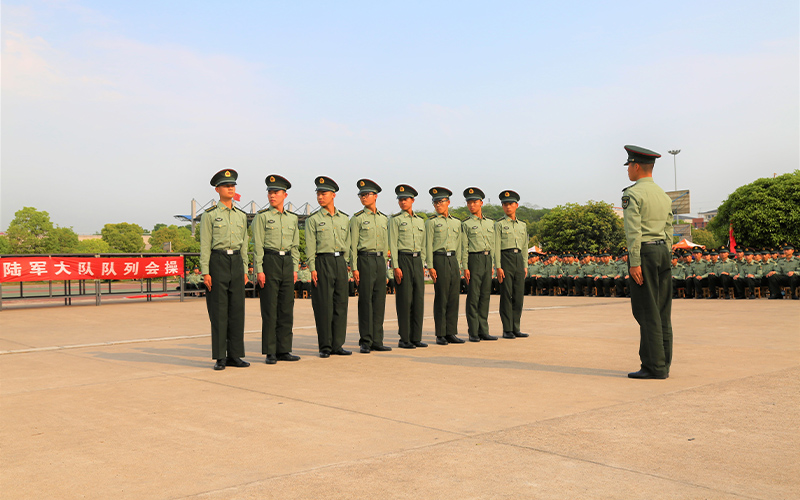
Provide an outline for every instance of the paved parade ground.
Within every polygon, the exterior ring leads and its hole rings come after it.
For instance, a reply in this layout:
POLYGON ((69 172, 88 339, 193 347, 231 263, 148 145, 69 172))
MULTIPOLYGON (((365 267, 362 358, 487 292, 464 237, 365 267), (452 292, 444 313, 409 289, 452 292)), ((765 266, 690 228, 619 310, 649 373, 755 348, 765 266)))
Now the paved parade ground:
MULTIPOLYGON (((800 498, 800 301, 734 300, 678 300, 674 301, 675 353, 669 380, 630 380, 626 372, 638 369, 638 329, 626 298, 526 297, 521 330, 532 334, 530 338, 443 346, 433 345, 432 286, 428 286, 423 340, 432 344, 426 349, 398 350, 393 295, 387 298, 386 342, 394 351, 318 359, 311 300, 295 301, 295 352, 301 361, 267 366, 261 353, 259 300, 248 298, 245 342, 251 367, 213 372, 208 319, 203 299, 6 309, 0 312, 0 403, 2 447, 0 498, 58 499, 265 499, 398 498, 421 499, 623 499, 800 498)), ((357 351, 356 298, 350 298, 348 348, 357 351)), ((492 296, 490 320, 494 335, 501 333, 497 296, 492 296)), ((466 339, 463 295, 459 334, 466 339)))

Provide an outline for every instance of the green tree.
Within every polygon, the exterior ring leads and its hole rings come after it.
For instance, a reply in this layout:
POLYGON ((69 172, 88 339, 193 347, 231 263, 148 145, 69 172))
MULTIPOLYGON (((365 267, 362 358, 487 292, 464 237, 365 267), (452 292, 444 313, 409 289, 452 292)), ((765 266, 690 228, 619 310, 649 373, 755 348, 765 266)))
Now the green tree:
POLYGON ((75 253, 79 244, 78 236, 71 227, 55 227, 48 236, 48 240, 50 252, 57 253, 75 253))
POLYGON ((0 235, 0 254, 11 254, 11 245, 7 237, 2 235, 0 235))
MULTIPOLYGON (((197 243, 191 234, 191 231, 184 228, 180 228, 175 225, 163 226, 154 230, 150 238, 149 243, 151 247, 150 251, 156 253, 163 252, 163 244, 167 242, 172 243, 172 252, 188 252, 193 251, 188 249, 193 243, 197 243)), ((199 243, 197 247, 199 251, 199 243)))
POLYGON ((718 215, 711 220, 707 227, 719 241, 727 241, 730 225, 738 244, 747 246, 768 247, 779 245, 785 242, 800 243, 800 169, 774 178, 761 178, 749 184, 739 187, 718 207, 718 215))
POLYGON ((112 253, 111 249, 108 243, 98 238, 93 238, 91 239, 87 239, 79 242, 75 250, 75 253, 95 254, 108 253, 112 253))
POLYGON ((112 250, 124 253, 139 253, 143 251, 145 246, 142 236, 143 230, 139 225, 124 222, 115 224, 106 224, 101 231, 102 236, 102 240, 109 244, 112 250))
POLYGON ((33 207, 24 207, 15 213, 15 217, 10 223, 6 234, 11 248, 11 253, 18 254, 51 253, 51 243, 48 237, 54 228, 48 212, 37 210, 33 207))
POLYGON ((715 248, 721 246, 721 243, 715 236, 713 232, 703 229, 692 229, 692 241, 693 243, 705 246, 707 248, 715 248))
POLYGON ((542 217, 538 224, 538 237, 543 249, 559 251, 587 251, 596 252, 608 248, 615 252, 625 244, 623 220, 616 215, 611 204, 602 202, 589 201, 586 205, 581 205, 572 203, 555 207, 542 217))
POLYGON ((153 228, 153 229, 151 234, 153 234, 160 229, 163 228, 167 227, 167 225, 162 223, 157 223, 153 228))

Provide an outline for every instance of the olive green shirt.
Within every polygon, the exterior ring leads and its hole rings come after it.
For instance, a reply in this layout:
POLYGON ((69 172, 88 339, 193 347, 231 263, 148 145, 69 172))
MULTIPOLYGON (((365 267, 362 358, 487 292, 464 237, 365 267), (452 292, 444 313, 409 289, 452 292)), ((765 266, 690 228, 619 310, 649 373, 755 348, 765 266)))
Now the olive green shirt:
POLYGON ((579 277, 594 277, 597 273, 597 265, 593 262, 589 262, 586 264, 582 265, 579 273, 579 277))
POLYGON ((686 279, 686 268, 681 263, 677 263, 671 266, 671 276, 676 279, 686 279))
POLYGON ((617 274, 616 270, 616 266, 611 262, 607 263, 602 262, 597 265, 595 275, 596 277, 600 277, 604 276, 609 277, 613 277, 617 274))
POLYGON ((746 260, 739 264, 738 269, 737 275, 741 278, 747 277, 748 275, 752 274, 754 278, 759 279, 763 277, 762 269, 761 265, 754 260, 749 263, 748 264, 746 260))
POLYGON ((580 269, 580 265, 576 262, 561 265, 561 269, 562 275, 572 277, 578 276, 580 269))
POLYGON ((655 183, 652 177, 642 177, 635 184, 623 190, 622 205, 624 213, 624 225, 631 267, 641 266, 641 245, 645 242, 663 240, 671 245, 672 239, 672 221, 671 200, 664 190, 655 183))
POLYGON ((621 260, 616 261, 616 272, 615 276, 623 277, 623 278, 628 275, 628 262, 620 259, 621 260))
POLYGON ((775 270, 778 274, 783 275, 788 275, 789 272, 798 273, 800 270, 800 258, 796 257, 793 254, 791 259, 783 258, 779 259, 777 263, 777 267, 775 270))
POLYGON ((465 269, 467 266, 469 253, 474 252, 482 252, 489 251, 492 259, 494 261, 495 245, 495 221, 484 217, 478 217, 471 214, 469 218, 462 222, 461 233, 461 261, 465 269))
POLYGON ((732 276, 736 275, 738 271, 738 265, 736 261, 729 258, 724 261, 721 259, 718 260, 714 267, 714 271, 716 275, 722 275, 723 272, 725 272, 732 276))
POLYGON ((351 243, 350 234, 350 222, 347 214, 336 209, 332 215, 327 209, 323 208, 313 213, 306 221, 305 226, 306 253, 308 260, 308 267, 311 272, 316 271, 315 262, 317 253, 326 253, 341 252, 346 262, 350 260, 351 243))
POLYGON ((543 266, 543 271, 542 275, 546 277, 558 277, 558 275, 562 274, 561 266, 556 262, 551 264, 547 264, 543 266))
POLYGON ((191 273, 185 278, 186 283, 190 284, 197 285, 203 282, 203 276, 200 274, 195 273, 191 273))
POLYGON ((307 268, 303 269, 300 269, 297 271, 298 281, 305 282, 311 282, 312 278, 311 275, 311 271, 307 268))
POLYGON ((232 204, 232 208, 227 208, 223 203, 218 203, 213 207, 207 210, 202 214, 200 224, 200 268, 203 275, 209 274, 209 263, 212 250, 239 250, 243 263, 245 274, 248 268, 247 235, 247 214, 232 204))
POLYGON ((299 250, 299 235, 298 216, 288 211, 280 212, 272 206, 257 213, 251 225, 254 245, 255 260, 254 264, 256 273, 264 273, 263 264, 264 250, 279 251, 286 251, 290 252, 293 260, 294 272, 298 270, 300 257, 299 250))
POLYGON ((392 265, 394 269, 399 268, 399 252, 419 252, 423 262, 426 262, 426 245, 425 241, 426 237, 424 219, 414 213, 410 216, 407 212, 403 211, 392 216, 389 221, 389 246, 392 257, 392 265))
POLYGON ((514 220, 505 215, 495 223, 495 247, 494 264, 496 268, 502 268, 500 251, 516 248, 527 256, 527 245, 529 241, 525 222, 518 219, 514 220))
POLYGON ((427 258, 426 262, 429 269, 433 268, 433 259, 434 253, 439 251, 452 252, 457 259, 460 269, 463 269, 462 262, 462 237, 461 233, 462 225, 461 221, 451 216, 436 215, 427 220, 425 224, 426 230, 426 254, 427 258))
POLYGON ((537 261, 537 262, 528 265, 528 277, 537 276, 544 276, 544 265, 537 261))
POLYGON ((379 211, 374 213, 370 210, 365 208, 352 216, 349 225, 351 246, 350 261, 352 271, 358 271, 357 262, 357 256, 358 252, 382 252, 384 261, 388 260, 388 226, 389 220, 387 216, 379 211))

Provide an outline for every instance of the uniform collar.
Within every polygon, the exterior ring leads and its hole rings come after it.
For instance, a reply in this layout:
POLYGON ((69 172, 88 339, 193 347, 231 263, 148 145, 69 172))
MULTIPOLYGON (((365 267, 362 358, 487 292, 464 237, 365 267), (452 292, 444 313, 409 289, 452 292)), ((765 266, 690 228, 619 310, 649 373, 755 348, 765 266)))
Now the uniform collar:
POLYGON ((651 182, 650 183, 654 182, 654 181, 653 177, 649 176, 647 177, 643 177, 636 181, 636 184, 647 182, 651 182))
POLYGON ((285 210, 282 212, 280 212, 277 208, 270 206, 267 212, 280 214, 281 215, 286 215, 287 211, 285 210))

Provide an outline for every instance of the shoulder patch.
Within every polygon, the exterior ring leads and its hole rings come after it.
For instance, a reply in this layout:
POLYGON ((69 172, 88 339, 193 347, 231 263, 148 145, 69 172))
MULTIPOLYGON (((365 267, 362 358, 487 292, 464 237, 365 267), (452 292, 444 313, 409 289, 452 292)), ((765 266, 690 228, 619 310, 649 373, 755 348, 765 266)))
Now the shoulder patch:
POLYGON ((205 210, 205 212, 209 212, 214 210, 219 207, 217 206, 219 205, 213 205, 213 206, 205 210))
POLYGON ((265 208, 257 212, 259 214, 267 212, 269 209, 270 208, 265 208))
POLYGON ((394 214, 392 214, 392 217, 396 217, 401 215, 404 212, 400 211, 402 212, 398 212, 394 214))
POLYGON ((623 189, 622 192, 624 192, 628 189, 634 186, 635 184, 628 186, 623 189))
POLYGON ((235 210, 237 210, 242 213, 245 214, 247 213, 245 211, 240 208, 235 205, 233 205, 235 210))
POLYGON ((347 217, 348 217, 350 216, 346 213, 340 210, 338 211, 343 215, 347 217))
POLYGON ((628 196, 623 196, 622 199, 622 207, 623 209, 627 209, 629 205, 630 201, 630 197, 628 196))
POLYGON ((363 209, 359 211, 354 214, 354 216, 358 216, 363 214, 366 211, 363 209))
POLYGON ((309 217, 314 215, 318 213, 321 209, 321 207, 313 211, 309 214, 309 217))

